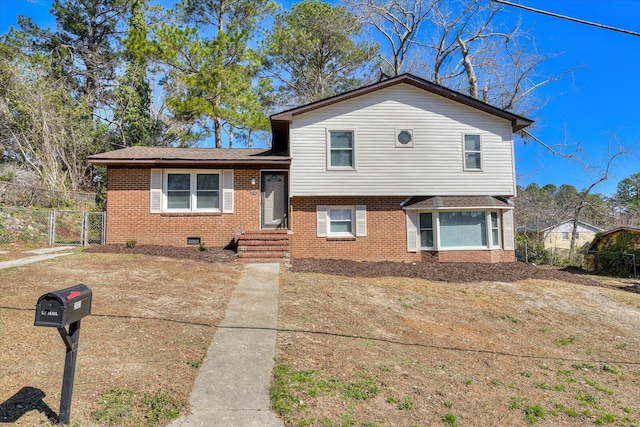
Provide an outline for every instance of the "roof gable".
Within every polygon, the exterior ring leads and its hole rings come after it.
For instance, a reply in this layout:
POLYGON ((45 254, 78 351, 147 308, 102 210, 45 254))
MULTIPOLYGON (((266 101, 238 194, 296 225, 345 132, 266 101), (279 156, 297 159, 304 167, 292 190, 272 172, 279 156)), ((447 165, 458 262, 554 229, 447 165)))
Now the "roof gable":
POLYGON ((278 113, 271 116, 272 130, 281 127, 281 123, 290 123, 294 116, 318 109, 392 86, 400 84, 407 84, 426 91, 490 114, 503 119, 510 121, 512 125, 512 131, 517 131, 526 127, 533 123, 532 120, 493 106, 476 99, 412 75, 410 74, 405 74, 382 81, 331 97, 278 113))
MULTIPOLYGON (((570 224, 570 228, 572 229, 573 220, 566 220, 559 223, 550 226, 540 231, 545 233, 556 232, 566 232, 565 225, 570 224)), ((604 231, 603 229, 581 221, 577 221, 578 227, 578 232, 591 232, 598 233, 604 231)))

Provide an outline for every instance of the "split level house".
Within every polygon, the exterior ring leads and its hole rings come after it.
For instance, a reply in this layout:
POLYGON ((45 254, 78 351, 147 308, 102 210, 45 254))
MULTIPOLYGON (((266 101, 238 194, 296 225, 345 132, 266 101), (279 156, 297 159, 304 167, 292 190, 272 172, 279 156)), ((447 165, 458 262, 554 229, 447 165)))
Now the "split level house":
POLYGON ((514 250, 513 199, 516 194, 513 134, 533 121, 414 76, 406 74, 270 116, 273 137, 271 149, 206 149, 133 147, 91 156, 90 163, 107 167, 107 243, 122 244, 133 239, 139 244, 182 246, 201 243, 211 248, 238 244, 239 256, 262 260, 275 257, 341 259, 353 260, 507 262, 515 260, 514 250))

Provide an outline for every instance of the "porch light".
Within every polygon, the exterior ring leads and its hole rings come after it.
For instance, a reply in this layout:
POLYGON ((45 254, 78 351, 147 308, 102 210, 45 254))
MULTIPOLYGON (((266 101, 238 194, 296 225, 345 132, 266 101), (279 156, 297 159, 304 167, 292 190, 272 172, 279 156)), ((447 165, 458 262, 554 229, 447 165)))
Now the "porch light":
POLYGON ((253 178, 251 180, 251 185, 256 185, 256 180, 257 179, 253 178))

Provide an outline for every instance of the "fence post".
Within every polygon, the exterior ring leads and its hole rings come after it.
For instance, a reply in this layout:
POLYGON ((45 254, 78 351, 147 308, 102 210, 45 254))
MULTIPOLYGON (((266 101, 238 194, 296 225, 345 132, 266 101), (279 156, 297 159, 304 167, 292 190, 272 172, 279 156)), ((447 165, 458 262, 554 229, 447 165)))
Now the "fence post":
POLYGON ((101 244, 106 244, 106 215, 107 215, 106 211, 103 211, 101 217, 102 221, 101 228, 101 244))
POLYGON ((55 210, 50 210, 49 212, 48 233, 48 242, 50 246, 54 244, 55 242, 55 210))
POLYGON ((86 246, 90 243, 88 241, 89 235, 89 221, 88 214, 86 211, 82 211, 81 218, 81 233, 80 246, 86 246))

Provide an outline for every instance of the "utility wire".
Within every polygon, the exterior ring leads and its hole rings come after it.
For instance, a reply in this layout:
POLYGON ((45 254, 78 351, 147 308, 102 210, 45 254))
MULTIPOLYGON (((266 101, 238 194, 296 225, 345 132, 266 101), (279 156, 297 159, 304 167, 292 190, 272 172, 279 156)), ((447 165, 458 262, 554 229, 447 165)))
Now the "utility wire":
POLYGON ((523 9, 529 11, 553 17, 567 20, 604 29, 610 30, 623 33, 634 36, 640 37, 640 33, 635 31, 628 30, 606 25, 588 21, 568 16, 546 11, 522 5, 503 0, 490 0, 496 3, 523 9))

